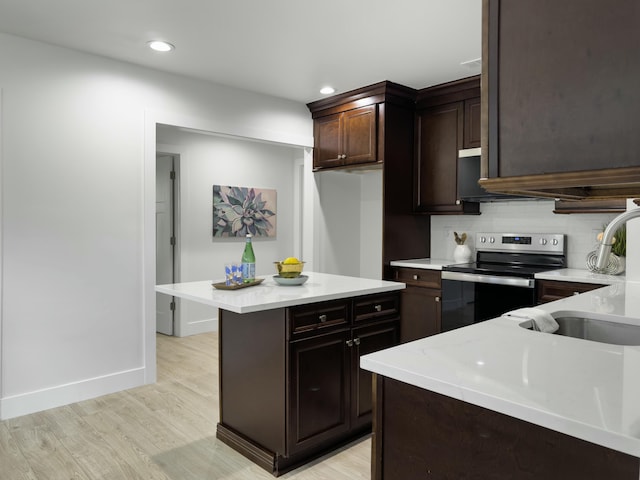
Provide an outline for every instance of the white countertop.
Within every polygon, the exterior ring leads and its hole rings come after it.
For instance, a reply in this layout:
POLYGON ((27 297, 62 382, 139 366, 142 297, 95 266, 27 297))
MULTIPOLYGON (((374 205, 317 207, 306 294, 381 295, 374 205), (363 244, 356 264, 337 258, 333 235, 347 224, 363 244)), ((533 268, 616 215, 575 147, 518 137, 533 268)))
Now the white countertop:
POLYGON ((624 275, 610 275, 594 273, 586 269, 576 269, 566 268, 564 269, 552 270, 535 274, 535 279, 551 280, 560 281, 609 285, 620 283, 624 283, 626 279, 624 275))
MULTIPOLYGON (((519 326, 521 320, 501 317, 366 355, 361 358, 361 367, 385 376, 499 412, 619 451, 640 457, 640 347, 612 345, 526 330, 519 326)), ((602 319, 640 325, 640 282, 625 282, 539 306, 553 314, 595 312, 602 319)))
POLYGON ((442 259, 424 258, 420 259, 415 259, 399 260, 391 261, 390 264, 392 266, 412 268, 435 270, 442 270, 443 266, 459 263, 453 260, 442 259))
POLYGON ((217 290, 212 285, 213 281, 202 281, 163 285, 156 286, 155 291, 166 294, 231 311, 237 313, 246 313, 317 302, 370 294, 380 293, 405 289, 404 283, 311 272, 303 272, 310 278, 302 286, 281 286, 274 281, 272 276, 266 276, 262 284, 235 290, 217 290))

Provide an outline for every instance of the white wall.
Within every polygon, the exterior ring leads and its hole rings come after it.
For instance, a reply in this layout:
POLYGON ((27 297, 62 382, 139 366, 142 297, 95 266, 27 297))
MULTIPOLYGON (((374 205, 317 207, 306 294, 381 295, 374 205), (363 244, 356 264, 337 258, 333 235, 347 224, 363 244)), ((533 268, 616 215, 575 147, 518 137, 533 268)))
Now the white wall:
MULTIPOLYGON (((186 132, 174 127, 159 126, 157 130, 158 151, 167 151, 180 154, 180 179, 179 192, 180 218, 178 235, 180 250, 178 281, 183 282, 205 280, 222 281, 224 264, 231 261, 239 261, 244 247, 244 238, 214 238, 212 234, 212 188, 213 184, 224 185, 247 186, 273 189, 277 191, 277 234, 275 238, 256 237, 252 240, 256 258, 256 275, 262 276, 275 274, 273 262, 294 254, 294 231, 299 225, 298 219, 294 218, 294 205, 300 203, 300 192, 295 191, 294 178, 296 166, 303 163, 303 148, 249 141, 242 139, 186 132)), ((184 336, 217 329, 217 309, 189 301, 179 301, 178 320, 175 326, 175 335, 184 336)))
POLYGON ((320 254, 318 271, 329 273, 378 279, 382 278, 382 172, 378 170, 361 173, 355 173, 336 171, 320 172, 315 174, 319 198, 318 250, 320 254))
POLYGON ((382 244, 383 210, 382 204, 383 190, 382 170, 377 170, 360 175, 361 179, 360 218, 360 243, 359 247, 360 257, 360 269, 359 276, 366 278, 382 279, 382 244))
POLYGON ((553 214, 554 202, 547 200, 538 200, 524 201, 514 201, 481 203, 481 215, 455 216, 431 216, 431 258, 452 259, 455 243, 452 231, 466 232, 470 238, 468 242, 475 254, 474 235, 479 232, 547 233, 565 233, 567 237, 567 262, 569 268, 586 268, 585 261, 586 255, 595 248, 597 235, 608 222, 615 217, 615 214, 553 214))
POLYGON ((0 33, 0 88, 2 92, 2 293, 0 363, 0 418, 7 418, 108 393, 155 380, 155 338, 148 319, 154 317, 153 219, 155 172, 155 118, 176 126, 182 117, 206 130, 288 144, 312 146, 312 123, 305 105, 193 80, 0 33))

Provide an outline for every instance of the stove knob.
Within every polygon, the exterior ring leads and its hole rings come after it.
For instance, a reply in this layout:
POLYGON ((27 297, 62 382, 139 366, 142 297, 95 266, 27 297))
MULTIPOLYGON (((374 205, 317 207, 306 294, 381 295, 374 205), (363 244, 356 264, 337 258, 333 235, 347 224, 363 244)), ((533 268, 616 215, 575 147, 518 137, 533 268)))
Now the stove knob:
POLYGON ((547 239, 543 238, 540 239, 540 244, 542 245, 546 245, 547 243, 547 239))
POLYGON ((480 243, 486 243, 486 239, 487 241, 486 237, 482 236, 481 238, 480 236, 480 243))
POLYGON ((558 239, 553 239, 552 244, 555 245, 553 246, 558 245, 559 241, 558 243, 558 239))
POLYGON ((495 239, 494 237, 490 237, 489 242, 493 244, 494 242, 495 244, 495 239))

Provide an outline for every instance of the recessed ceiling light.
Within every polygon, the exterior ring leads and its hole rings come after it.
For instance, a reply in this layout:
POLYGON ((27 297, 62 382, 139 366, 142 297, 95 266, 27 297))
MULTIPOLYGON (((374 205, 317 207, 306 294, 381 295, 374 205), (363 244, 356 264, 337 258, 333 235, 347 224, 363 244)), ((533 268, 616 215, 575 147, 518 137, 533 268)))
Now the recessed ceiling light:
POLYGON ((321 88, 320 93, 326 95, 331 94, 335 92, 335 90, 334 88, 329 86, 324 86, 326 87, 321 88))
POLYGON ((150 48, 156 51, 163 52, 167 52, 173 50, 175 47, 171 44, 167 42, 163 41, 149 41, 148 44, 150 48))

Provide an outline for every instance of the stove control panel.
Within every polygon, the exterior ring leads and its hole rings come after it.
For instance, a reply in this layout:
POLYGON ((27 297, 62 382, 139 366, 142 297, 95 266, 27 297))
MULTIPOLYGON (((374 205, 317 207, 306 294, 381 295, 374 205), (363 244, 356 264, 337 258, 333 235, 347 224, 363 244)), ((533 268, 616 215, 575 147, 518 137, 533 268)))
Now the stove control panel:
POLYGON ((545 234, 531 233, 527 234, 503 233, 476 233, 476 249, 480 251, 494 251, 517 252, 540 253, 546 253, 563 255, 565 252, 566 242, 566 238, 564 234, 545 234))

